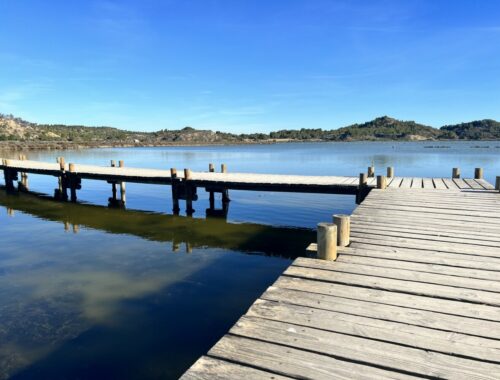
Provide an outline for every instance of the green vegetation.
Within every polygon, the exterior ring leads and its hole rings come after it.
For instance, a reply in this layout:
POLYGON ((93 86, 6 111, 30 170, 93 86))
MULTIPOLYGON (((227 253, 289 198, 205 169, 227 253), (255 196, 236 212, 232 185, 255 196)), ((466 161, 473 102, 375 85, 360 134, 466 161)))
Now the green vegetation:
POLYGON ((386 140, 452 140, 456 139, 473 140, 500 140, 500 123, 494 120, 484 120, 445 126, 439 129, 417 123, 413 121, 401 121, 386 116, 361 124, 355 124, 341 128, 329 130, 316 129, 282 130, 269 133, 235 134, 205 130, 197 130, 191 127, 186 127, 179 130, 160 130, 156 132, 133 132, 110 127, 96 127, 57 125, 47 125, 31 123, 10 115, 0 114, 0 141, 7 141, 4 145, 13 142, 29 142, 33 144, 51 143, 56 147, 60 144, 62 148, 74 145, 88 146, 121 145, 130 146, 184 144, 209 144, 242 143, 283 141, 363 141, 386 140))

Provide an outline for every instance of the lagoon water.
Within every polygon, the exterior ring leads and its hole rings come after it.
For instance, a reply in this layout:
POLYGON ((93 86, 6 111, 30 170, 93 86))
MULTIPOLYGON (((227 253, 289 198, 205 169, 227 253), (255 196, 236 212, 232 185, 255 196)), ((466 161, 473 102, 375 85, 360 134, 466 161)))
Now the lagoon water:
MULTIPOLYGON (((170 190, 167 186, 127 184, 127 211, 106 208, 111 186, 105 182, 84 180, 78 194, 81 204, 64 204, 34 195, 8 195, 0 188, 0 378, 100 379, 125 378, 141 379, 176 378, 213 345, 251 304, 315 238, 314 226, 321 221, 329 221, 332 213, 351 213, 355 206, 353 196, 232 191, 228 219, 205 219, 205 210, 208 206, 208 195, 200 189, 194 218, 172 216, 170 190)), ((125 159, 125 166, 206 170, 209 162, 228 164, 228 171, 296 174, 356 176, 373 162, 378 172, 385 173, 385 166, 394 166, 397 176, 432 177, 450 177, 452 167, 461 167, 463 176, 473 177, 474 167, 483 167, 486 179, 492 182, 500 172, 500 142, 386 142, 382 143, 314 143, 205 147, 120 148, 57 152, 25 152, 30 159, 52 161, 62 154, 68 162, 108 165, 111 159, 125 159)), ((56 178, 29 175, 29 190, 51 195, 56 185, 56 178)))

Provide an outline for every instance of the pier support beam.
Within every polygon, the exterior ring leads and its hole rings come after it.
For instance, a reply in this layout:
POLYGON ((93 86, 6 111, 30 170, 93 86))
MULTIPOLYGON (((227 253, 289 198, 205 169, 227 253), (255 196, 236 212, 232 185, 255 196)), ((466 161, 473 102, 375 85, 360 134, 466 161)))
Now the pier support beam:
POLYGON ((337 256, 337 226, 332 223, 319 223, 317 226, 317 255, 318 259, 327 260, 336 260, 337 256))
POLYGON ((6 159, 4 161, 3 159, 4 171, 4 177, 6 190, 9 192, 13 192, 15 191, 14 182, 18 180, 18 175, 17 171, 7 168, 10 164, 10 160, 6 159))
POLYGON ((393 178, 394 176, 394 167, 387 167, 387 177, 389 178, 393 178))
POLYGON ((483 169, 481 168, 475 168, 474 180, 475 179, 483 179, 483 169))
POLYGON ((375 177, 375 168, 373 165, 368 167, 368 177, 375 177))
POLYGON ((190 169, 184 169, 184 182, 185 192, 186 210, 186 214, 191 217, 195 210, 194 210, 192 205, 193 199, 193 194, 195 193, 195 189, 188 183, 191 179, 191 173, 190 169))
POLYGON ((180 211, 179 202, 179 180, 177 176, 177 172, 176 168, 172 168, 170 169, 171 177, 172 201, 173 201, 173 214, 175 215, 179 215, 180 211))
POLYGON ((333 215, 333 222, 337 228, 337 246, 344 247, 348 246, 350 243, 350 216, 342 214, 333 215))
POLYGON ((71 202, 76 202, 77 200, 77 194, 76 190, 81 189, 81 180, 77 175, 75 165, 71 162, 68 167, 69 168, 69 172, 67 176, 67 179, 69 183, 70 191, 70 198, 71 202))
POLYGON ((359 178, 359 182, 357 191, 356 196, 356 203, 359 204, 362 202, 368 193, 367 180, 367 174, 365 173, 360 173, 359 178))
MULTIPOLYGON (((108 207, 113 208, 124 208, 125 204, 122 200, 118 200, 117 197, 117 182, 115 181, 108 181, 108 183, 110 183, 112 187, 112 197, 108 198, 108 207)), ((116 163, 114 159, 110 161, 110 166, 112 167, 116 167, 116 163)))

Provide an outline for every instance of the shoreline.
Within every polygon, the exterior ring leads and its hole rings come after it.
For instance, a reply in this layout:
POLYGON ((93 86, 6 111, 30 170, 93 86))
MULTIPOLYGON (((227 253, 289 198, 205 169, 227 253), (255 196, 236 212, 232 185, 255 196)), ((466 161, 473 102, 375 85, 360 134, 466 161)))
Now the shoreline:
MULTIPOLYGON (((118 142, 112 143, 98 142, 86 143, 88 142, 48 141, 31 142, 25 141, 0 141, 0 151, 25 151, 48 150, 77 150, 94 149, 117 148, 142 148, 147 147, 151 148, 158 147, 194 147, 227 146, 250 145, 268 145, 279 144, 302 143, 427 143, 473 142, 485 142, 500 143, 500 140, 476 139, 466 139, 438 140, 434 139, 422 140, 414 140, 410 139, 404 140, 385 140, 381 139, 373 140, 361 140, 339 141, 313 139, 309 140, 275 139, 271 140, 251 141, 202 142, 179 142, 157 143, 118 142)), ((500 145, 495 147, 500 148, 500 145)))

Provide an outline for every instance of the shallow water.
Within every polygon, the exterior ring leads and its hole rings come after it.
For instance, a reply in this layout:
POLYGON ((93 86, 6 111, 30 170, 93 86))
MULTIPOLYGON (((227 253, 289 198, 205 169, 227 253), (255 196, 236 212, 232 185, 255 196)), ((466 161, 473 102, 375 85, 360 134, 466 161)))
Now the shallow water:
MULTIPOLYGON (((167 186, 127 184, 127 211, 106 208, 111 186, 104 182, 84 180, 78 195, 83 204, 65 204, 31 195, 7 195, 0 189, 0 378, 141 378, 176 378, 216 342, 251 304, 282 272, 315 236, 313 228, 319 221, 328 221, 333 213, 350 213, 354 207, 354 197, 342 195, 318 195, 232 191, 228 220, 204 219, 209 197, 200 190, 194 218, 172 216, 170 190, 167 186)), ((472 177, 474 167, 483 167, 486 179, 493 183, 494 175, 500 175, 500 142, 331 143, 246 146, 104 149, 60 152, 26 152, 30 159, 53 161, 61 154, 70 162, 107 165, 110 159, 124 159, 126 166, 206 170, 209 162, 227 164, 229 171, 331 175, 357 175, 373 162, 381 174, 387 166, 395 166, 397 176, 450 176, 452 167, 460 166, 464 176, 472 177)), ((29 175, 30 190, 50 194, 56 186, 56 178, 29 175)))

